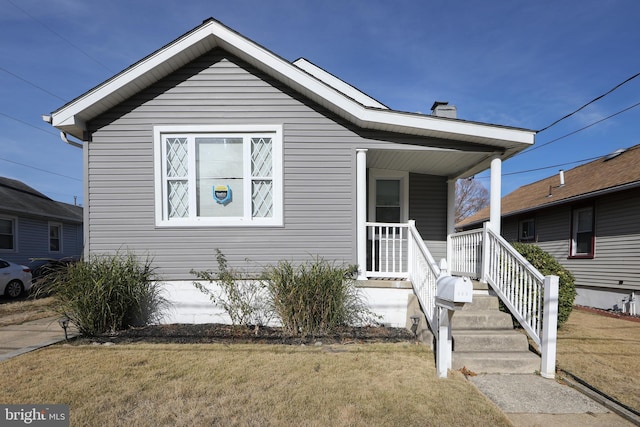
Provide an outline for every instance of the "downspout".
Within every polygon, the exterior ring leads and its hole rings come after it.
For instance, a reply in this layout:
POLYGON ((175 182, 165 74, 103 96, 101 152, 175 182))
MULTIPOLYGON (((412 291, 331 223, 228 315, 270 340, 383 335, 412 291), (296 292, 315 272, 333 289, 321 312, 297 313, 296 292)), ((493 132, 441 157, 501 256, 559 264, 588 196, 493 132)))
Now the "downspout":
POLYGON ((66 133, 62 131, 60 131, 60 137, 62 141, 70 145, 78 148, 83 149, 83 144, 79 143, 78 142, 69 140, 66 133))

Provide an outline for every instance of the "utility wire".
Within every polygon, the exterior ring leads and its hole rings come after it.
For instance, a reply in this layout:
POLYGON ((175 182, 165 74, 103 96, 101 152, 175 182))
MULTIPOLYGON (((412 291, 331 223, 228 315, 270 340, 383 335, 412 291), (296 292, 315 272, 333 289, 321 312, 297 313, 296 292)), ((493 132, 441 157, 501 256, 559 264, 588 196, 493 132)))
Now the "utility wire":
POLYGON ((1 160, 18 165, 36 170, 54 175, 66 178, 73 180, 82 182, 82 179, 77 178, 43 169, 39 168, 26 164, 17 162, 3 158, 0 158, 0 160, 1 160))
POLYGON ((613 87, 613 88, 601 95, 597 97, 580 107, 576 110, 555 121, 554 122, 538 131, 538 133, 542 132, 548 129, 562 121, 572 116, 583 109, 608 95, 630 81, 640 76, 640 72, 639 72, 613 87))
POLYGON ((56 136, 59 136, 59 134, 43 129, 25 121, 16 118, 8 115, 4 113, 0 112, 0 116, 3 116, 7 118, 15 121, 43 132, 56 136))
POLYGON ((640 106, 640 102, 635 104, 617 112, 611 115, 601 119, 588 125, 557 138, 540 145, 536 145, 518 154, 521 155, 526 154, 540 148, 575 134, 579 132, 589 128, 604 121, 614 117, 633 108, 640 106))
MULTIPOLYGON (((599 156, 570 162, 543 167, 532 169, 526 170, 507 173, 503 173, 502 176, 514 175, 532 172, 549 169, 557 168, 557 167, 570 165, 580 163, 596 160, 601 158, 604 156, 599 156)), ((489 176, 479 176, 475 179, 489 179, 489 176)))
POLYGON ((45 89, 26 79, 0 66, 0 71, 3 71, 8 74, 34 87, 60 100, 64 102, 68 102, 69 101, 45 89))
POLYGON ((104 68, 111 73, 116 73, 106 65, 94 57, 78 46, 73 43, 68 39, 63 36, 41 21, 11 0, 6 0, 15 7, 20 10, 32 19, 57 36, 68 44, 73 47, 79 51, 87 57, 95 62, 104 68))

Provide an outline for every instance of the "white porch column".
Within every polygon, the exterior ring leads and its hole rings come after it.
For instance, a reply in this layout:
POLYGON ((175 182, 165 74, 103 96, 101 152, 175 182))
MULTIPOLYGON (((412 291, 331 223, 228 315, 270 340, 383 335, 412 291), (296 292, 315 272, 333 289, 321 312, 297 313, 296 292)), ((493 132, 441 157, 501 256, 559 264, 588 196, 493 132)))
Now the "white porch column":
POLYGON ((501 158, 496 157, 491 161, 490 178, 490 228, 498 235, 500 235, 501 225, 501 158))
POLYGON ((447 181, 448 188, 447 199, 447 235, 451 234, 455 232, 455 225, 456 195, 456 179, 447 181))
POLYGON ((366 157, 367 149, 356 149, 356 197, 357 233, 356 238, 358 271, 358 280, 366 280, 366 246, 367 242, 366 225, 366 211, 367 213, 366 198, 367 194, 366 185, 367 181, 366 176, 366 157))

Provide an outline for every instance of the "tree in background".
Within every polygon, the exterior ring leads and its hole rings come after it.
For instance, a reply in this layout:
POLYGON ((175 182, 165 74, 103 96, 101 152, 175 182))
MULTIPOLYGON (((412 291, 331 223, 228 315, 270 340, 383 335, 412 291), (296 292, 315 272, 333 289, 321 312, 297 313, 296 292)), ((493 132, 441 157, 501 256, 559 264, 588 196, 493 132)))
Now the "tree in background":
POLYGON ((488 207, 490 199, 488 190, 478 181, 473 179, 461 179, 456 181, 456 191, 455 206, 456 210, 455 215, 455 224, 474 214, 483 208, 488 207))

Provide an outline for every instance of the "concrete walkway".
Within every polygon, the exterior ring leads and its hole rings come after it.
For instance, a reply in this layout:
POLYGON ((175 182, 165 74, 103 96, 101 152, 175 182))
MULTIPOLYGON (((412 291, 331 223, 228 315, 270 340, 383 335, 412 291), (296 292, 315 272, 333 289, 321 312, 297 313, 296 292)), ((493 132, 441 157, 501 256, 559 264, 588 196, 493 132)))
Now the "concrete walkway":
MULTIPOLYGON (((13 357, 65 340, 64 331, 58 323, 58 317, 52 317, 26 322, 22 324, 0 327, 0 361, 6 360, 13 357)), ((69 330, 68 335, 70 339, 74 335, 73 331, 69 330)))
POLYGON ((551 426, 582 427, 608 426, 612 427, 640 425, 640 419, 631 415, 634 422, 629 421, 571 386, 531 374, 487 374, 468 378, 479 390, 499 407, 516 427, 547 427, 551 426))
MULTIPOLYGON (((633 422, 626 419, 572 387, 531 374, 489 374, 469 377, 470 381, 486 396, 504 412, 516 427, 552 426, 583 427, 608 426, 612 427, 640 425, 640 418, 632 416, 633 422)), ((64 332, 58 323, 58 317, 53 317, 32 321, 19 325, 0 327, 0 362, 8 359, 65 340, 64 332)), ((70 339, 76 331, 72 330, 67 333, 70 339)))

